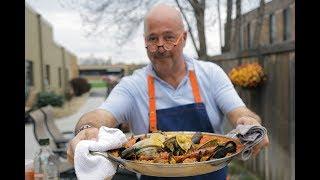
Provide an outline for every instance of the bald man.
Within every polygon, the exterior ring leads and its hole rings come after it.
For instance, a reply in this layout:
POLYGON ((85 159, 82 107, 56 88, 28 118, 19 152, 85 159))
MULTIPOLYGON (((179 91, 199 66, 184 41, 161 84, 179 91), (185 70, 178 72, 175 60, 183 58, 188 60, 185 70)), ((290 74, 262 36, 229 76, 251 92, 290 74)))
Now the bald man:
MULTIPOLYGON (((237 93, 225 72, 217 65, 211 62, 200 61, 187 56, 183 52, 187 38, 187 33, 184 27, 180 12, 168 5, 161 4, 152 8, 145 17, 144 26, 144 32, 145 46, 150 62, 147 66, 134 72, 131 76, 124 77, 120 82, 112 91, 104 103, 96 109, 83 115, 77 124, 75 129, 76 135, 69 144, 68 149, 68 158, 72 163, 74 150, 78 142, 85 139, 93 139, 97 138, 98 130, 101 126, 114 127, 122 123, 129 123, 131 129, 134 134, 142 134, 159 130, 164 131, 196 131, 216 133, 224 133, 222 127, 224 116, 235 126, 238 124, 260 124, 261 120, 258 116, 247 108, 237 93)), ((188 177, 188 179, 226 179, 227 173, 227 167, 218 171, 200 176, 188 177)), ((262 142, 254 147, 254 155, 258 154, 260 149, 268 145, 269 141, 267 135, 262 142)), ((157 179, 157 177, 153 177, 141 176, 141 179, 157 179)))

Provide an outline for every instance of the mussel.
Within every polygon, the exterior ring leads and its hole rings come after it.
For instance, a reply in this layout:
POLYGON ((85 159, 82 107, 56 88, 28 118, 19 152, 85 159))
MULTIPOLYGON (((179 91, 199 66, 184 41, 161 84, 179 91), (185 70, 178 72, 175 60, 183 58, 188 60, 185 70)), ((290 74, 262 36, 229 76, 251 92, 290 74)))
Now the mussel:
POLYGON ((210 147, 218 146, 218 144, 217 139, 214 139, 210 140, 200 145, 199 145, 197 149, 202 149, 210 147))
POLYGON ((147 138, 139 141, 130 147, 126 149, 121 152, 121 158, 126 159, 137 159, 142 156, 146 157, 147 158, 151 158, 157 156, 157 153, 163 151, 163 146, 164 148, 163 142, 165 141, 165 137, 161 134, 159 133, 155 133, 150 136, 150 138, 147 138))
POLYGON ((237 149, 236 143, 232 141, 229 141, 227 142, 223 145, 219 145, 215 150, 215 151, 209 159, 214 159, 221 158, 225 157, 228 153, 235 153, 236 151, 236 147, 237 149))
POLYGON ((192 142, 190 138, 183 134, 179 134, 177 135, 172 137, 168 139, 163 143, 165 148, 172 152, 174 156, 175 155, 181 155, 188 151, 191 147, 192 146, 192 142))
POLYGON ((133 147, 126 149, 125 150, 121 152, 121 158, 131 160, 138 159, 142 156, 147 159, 153 159, 153 158, 158 156, 158 153, 163 151, 162 147, 154 145, 146 145, 148 146, 138 147, 133 147))

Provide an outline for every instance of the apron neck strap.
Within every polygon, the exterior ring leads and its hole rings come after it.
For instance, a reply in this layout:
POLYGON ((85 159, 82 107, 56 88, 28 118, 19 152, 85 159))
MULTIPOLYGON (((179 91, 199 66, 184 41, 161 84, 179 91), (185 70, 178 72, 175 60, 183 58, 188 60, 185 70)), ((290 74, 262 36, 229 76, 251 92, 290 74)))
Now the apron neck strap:
MULTIPOLYGON (((155 88, 154 84, 154 80, 153 76, 149 75, 148 76, 148 86, 149 104, 149 131, 152 132, 158 131, 157 130, 157 126, 156 107, 155 88)), ((194 70, 189 70, 189 78, 192 89, 193 96, 194 96, 195 103, 200 103, 202 102, 200 93, 197 79, 194 70)))
POLYGON ((191 85, 194 98, 195 102, 196 103, 200 103, 202 102, 200 93, 198 83, 197 78, 195 74, 194 70, 190 70, 189 73, 189 78, 191 85))
POLYGON ((148 85, 149 103, 149 131, 154 132, 157 130, 157 127, 156 122, 157 124, 156 117, 156 104, 155 93, 154 78, 150 75, 148 75, 148 85))

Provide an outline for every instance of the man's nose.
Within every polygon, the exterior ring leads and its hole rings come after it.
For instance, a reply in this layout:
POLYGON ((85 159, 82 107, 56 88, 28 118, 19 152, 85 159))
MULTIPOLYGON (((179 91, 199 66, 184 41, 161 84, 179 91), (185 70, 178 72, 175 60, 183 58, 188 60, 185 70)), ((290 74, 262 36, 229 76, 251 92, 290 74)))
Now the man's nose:
POLYGON ((165 42, 163 38, 160 37, 157 43, 157 46, 160 47, 162 46, 163 48, 164 42, 165 42))
POLYGON ((157 44, 158 48, 158 50, 161 54, 162 53, 165 51, 164 46, 165 40, 164 42, 163 38, 159 38, 159 40, 157 44))

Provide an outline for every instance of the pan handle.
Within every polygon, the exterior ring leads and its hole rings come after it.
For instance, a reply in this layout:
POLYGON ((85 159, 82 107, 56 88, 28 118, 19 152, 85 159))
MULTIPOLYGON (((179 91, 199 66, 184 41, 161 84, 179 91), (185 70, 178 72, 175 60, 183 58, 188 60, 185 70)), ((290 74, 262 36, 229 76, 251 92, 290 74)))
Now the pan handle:
POLYGON ((90 154, 94 155, 103 156, 103 157, 112 161, 120 165, 121 168, 121 165, 124 169, 125 168, 125 164, 126 164, 124 160, 116 158, 109 156, 107 152, 91 151, 90 150, 90 154))

